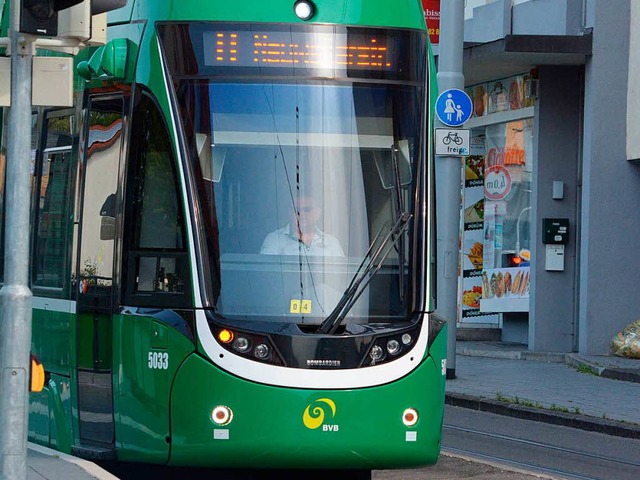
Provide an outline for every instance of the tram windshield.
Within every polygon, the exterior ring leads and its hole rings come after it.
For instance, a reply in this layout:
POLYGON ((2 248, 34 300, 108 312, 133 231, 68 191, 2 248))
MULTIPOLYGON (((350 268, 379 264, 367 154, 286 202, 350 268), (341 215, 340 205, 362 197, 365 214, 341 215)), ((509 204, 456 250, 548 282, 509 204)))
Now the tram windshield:
POLYGON ((410 275, 417 268, 413 265, 415 210, 422 144, 421 137, 424 82, 419 60, 410 68, 388 52, 420 39, 406 32, 350 28, 336 33, 336 27, 285 27, 261 35, 256 26, 205 24, 169 24, 159 29, 193 163, 206 248, 211 259, 208 302, 223 318, 260 322, 291 322, 327 333, 347 324, 410 322, 416 285, 410 275), (302 65, 284 63, 284 59, 309 58, 312 45, 332 45, 320 53, 327 58, 302 65), (365 65, 348 64, 348 48, 366 46, 365 65), (271 43, 259 57, 258 40, 271 43), (285 44, 276 39, 285 34, 291 40, 285 44), (250 53, 242 44, 251 44, 250 53))

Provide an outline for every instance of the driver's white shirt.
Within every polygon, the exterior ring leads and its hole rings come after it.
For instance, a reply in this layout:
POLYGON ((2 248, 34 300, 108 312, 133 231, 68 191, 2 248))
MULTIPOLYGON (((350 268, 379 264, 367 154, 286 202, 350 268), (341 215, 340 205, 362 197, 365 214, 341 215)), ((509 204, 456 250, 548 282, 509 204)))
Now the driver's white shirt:
POLYGON ((344 256, 344 252, 338 240, 330 234, 326 234, 316 227, 314 238, 310 244, 306 244, 296 236, 291 233, 290 223, 284 227, 277 230, 267 235, 264 240, 260 252, 261 254, 282 255, 296 255, 300 254, 314 256, 344 256))

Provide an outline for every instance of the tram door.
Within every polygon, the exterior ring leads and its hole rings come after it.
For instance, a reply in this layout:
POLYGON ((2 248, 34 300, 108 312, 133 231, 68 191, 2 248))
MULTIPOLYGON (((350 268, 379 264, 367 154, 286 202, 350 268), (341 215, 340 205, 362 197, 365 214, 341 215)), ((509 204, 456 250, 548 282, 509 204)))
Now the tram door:
POLYGON ((91 97, 80 152, 80 173, 82 180, 80 221, 79 228, 79 255, 77 259, 77 363, 79 431, 81 443, 78 453, 85 449, 83 456, 108 457, 112 454, 115 442, 112 376, 112 306, 114 302, 114 267, 116 240, 116 209, 121 158, 123 129, 124 98, 120 96, 103 97, 91 97))

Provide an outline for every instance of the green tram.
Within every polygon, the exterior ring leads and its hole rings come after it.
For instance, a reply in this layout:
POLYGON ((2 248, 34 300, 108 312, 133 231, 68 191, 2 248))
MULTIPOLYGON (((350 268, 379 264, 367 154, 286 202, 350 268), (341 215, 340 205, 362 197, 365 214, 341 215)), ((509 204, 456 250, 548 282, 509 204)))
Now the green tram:
POLYGON ((440 450, 446 364, 446 327, 434 317, 434 170, 431 143, 435 74, 419 0, 304 0, 182 1, 130 0, 126 6, 109 13, 107 44, 87 51, 77 67, 80 88, 74 109, 40 109, 34 116, 34 136, 31 287, 34 296, 32 351, 46 368, 46 388, 30 395, 30 440, 80 457, 187 466, 372 470, 423 465, 436 462, 440 450))

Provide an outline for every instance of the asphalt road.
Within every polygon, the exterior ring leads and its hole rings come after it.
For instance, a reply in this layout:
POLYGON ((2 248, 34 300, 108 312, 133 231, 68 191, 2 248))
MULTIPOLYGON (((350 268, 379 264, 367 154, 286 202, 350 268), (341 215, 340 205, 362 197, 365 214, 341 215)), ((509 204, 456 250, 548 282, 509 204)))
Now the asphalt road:
POLYGON ((456 407, 446 406, 445 425, 443 433, 443 445, 446 452, 472 456, 477 459, 558 478, 588 480, 635 480, 640 478, 640 439, 635 440, 538 422, 497 415, 456 407))
POLYGON ((486 480, 540 480, 541 476, 526 473, 513 468, 508 469, 489 462, 480 462, 474 459, 443 453, 435 466, 411 470, 395 470, 373 471, 372 480, 486 480))
MULTIPOLYGON (((435 466, 416 469, 374 471, 371 476, 372 480, 485 480, 538 480, 542 477, 515 471, 486 463, 451 455, 444 453, 435 466)), ((228 480, 262 480, 275 478, 282 480, 357 480, 358 476, 349 471, 339 475, 335 472, 291 472, 269 471, 234 473, 216 471, 214 475, 211 470, 169 468, 165 467, 125 465, 120 464, 117 468, 108 468, 112 473, 122 480, 130 480, 144 478, 156 478, 164 480, 202 480, 216 478, 228 480)))

